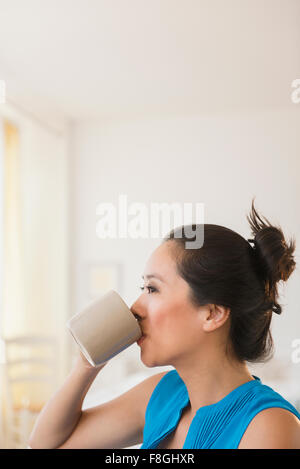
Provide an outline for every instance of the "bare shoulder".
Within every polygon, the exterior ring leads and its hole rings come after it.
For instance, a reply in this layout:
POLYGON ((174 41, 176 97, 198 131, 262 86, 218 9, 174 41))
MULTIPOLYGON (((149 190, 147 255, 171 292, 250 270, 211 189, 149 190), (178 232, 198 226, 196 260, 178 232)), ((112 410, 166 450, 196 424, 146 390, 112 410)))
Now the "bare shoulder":
POLYGON ((163 377, 165 375, 169 372, 169 370, 154 374, 150 376, 143 381, 142 382, 146 388, 149 386, 149 389, 153 391, 154 390, 153 386, 154 384, 154 388, 163 377))
POLYGON ((272 407, 265 409, 257 414, 252 420, 248 426, 243 436, 239 445, 239 449, 300 449, 300 420, 291 412, 285 409, 272 407))

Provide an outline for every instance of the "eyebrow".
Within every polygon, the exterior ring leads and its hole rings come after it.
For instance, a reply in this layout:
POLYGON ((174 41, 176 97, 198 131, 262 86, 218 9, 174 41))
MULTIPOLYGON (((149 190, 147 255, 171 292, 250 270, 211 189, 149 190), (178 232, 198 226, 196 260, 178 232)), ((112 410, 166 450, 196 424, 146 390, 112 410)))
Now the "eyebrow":
POLYGON ((152 278, 156 278, 160 280, 161 282, 165 282, 164 281, 160 275, 156 274, 150 274, 148 275, 143 276, 142 274, 142 276, 143 280, 144 278, 144 277, 148 279, 152 278))

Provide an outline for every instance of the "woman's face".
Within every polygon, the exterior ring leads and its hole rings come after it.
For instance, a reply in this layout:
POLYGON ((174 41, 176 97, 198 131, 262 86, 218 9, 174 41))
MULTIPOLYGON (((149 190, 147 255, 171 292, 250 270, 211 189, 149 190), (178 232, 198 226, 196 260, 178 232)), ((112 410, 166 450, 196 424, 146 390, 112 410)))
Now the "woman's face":
POLYGON ((167 241, 158 247, 152 254, 147 262, 143 276, 144 280, 143 284, 144 288, 141 294, 131 307, 132 312, 136 315, 145 338, 141 343, 141 358, 144 364, 149 367, 179 364, 182 360, 193 357, 194 353, 199 354, 199 346, 203 337, 201 307, 196 308, 190 301, 188 296, 190 288, 186 281, 177 273, 175 261, 172 255, 172 249, 174 249, 174 241, 167 241))

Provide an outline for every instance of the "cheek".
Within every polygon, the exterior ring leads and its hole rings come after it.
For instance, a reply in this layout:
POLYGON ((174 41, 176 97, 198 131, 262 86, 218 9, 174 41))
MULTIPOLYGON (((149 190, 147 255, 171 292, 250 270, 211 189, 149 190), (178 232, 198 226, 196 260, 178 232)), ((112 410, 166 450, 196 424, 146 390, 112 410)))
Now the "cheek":
POLYGON ((169 343, 172 342, 172 338, 176 342, 180 337, 185 335, 186 327, 186 322, 185 318, 181 315, 175 312, 177 310, 171 309, 160 310, 152 313, 149 325, 150 330, 149 333, 153 332, 154 335, 164 341, 169 343))
POLYGON ((181 298, 177 299, 172 295, 173 297, 170 302, 169 296, 167 299, 161 297, 151 298, 151 304, 148 305, 148 321, 145 322, 145 328, 155 341, 161 345, 165 344, 169 346, 174 344, 175 346, 185 342, 191 340, 196 331, 194 329, 198 327, 195 323, 196 316, 194 311, 191 311, 189 307, 181 298))
POLYGON ((149 316, 150 318, 149 322, 150 330, 149 332, 157 334, 158 333, 165 330, 167 323, 167 319, 166 315, 164 315, 163 311, 158 311, 160 312, 154 312, 149 316))
POLYGON ((172 335, 172 322, 170 315, 167 310, 162 308, 154 309, 149 313, 148 320, 148 331, 150 336, 155 342, 161 346, 167 341, 168 336, 172 335))

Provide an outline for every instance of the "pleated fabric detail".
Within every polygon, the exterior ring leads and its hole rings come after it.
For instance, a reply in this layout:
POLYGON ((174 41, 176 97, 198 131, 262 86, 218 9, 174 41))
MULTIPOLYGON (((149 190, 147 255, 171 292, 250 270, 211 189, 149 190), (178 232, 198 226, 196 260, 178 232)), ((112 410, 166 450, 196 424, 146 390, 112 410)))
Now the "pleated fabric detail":
MULTIPOLYGON (((229 448, 233 449, 238 447, 240 441, 247 427, 256 414, 262 410, 272 407, 279 407, 289 410, 300 419, 300 414, 288 401, 270 387, 263 384, 257 376, 253 376, 254 379, 239 386, 218 402, 211 405, 200 407, 197 411, 192 421, 182 449, 205 449, 212 448, 216 449, 229 448)), ((144 438, 141 449, 147 449, 156 448, 159 443, 163 439, 176 428, 184 409, 189 403, 189 397, 185 384, 175 369, 164 375, 154 390, 148 403, 145 416, 144 438)))

